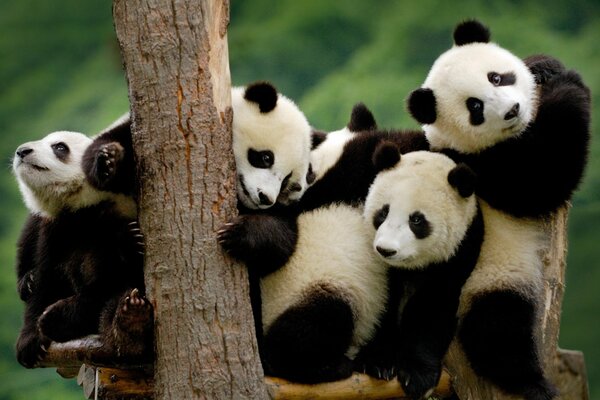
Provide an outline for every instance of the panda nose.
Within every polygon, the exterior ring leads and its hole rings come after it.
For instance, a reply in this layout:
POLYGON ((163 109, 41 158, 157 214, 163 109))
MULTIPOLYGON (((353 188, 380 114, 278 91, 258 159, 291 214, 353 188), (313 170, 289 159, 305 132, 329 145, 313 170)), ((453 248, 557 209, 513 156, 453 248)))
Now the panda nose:
POLYGON ((269 206, 273 204, 273 200, 268 197, 268 196, 261 192, 258 193, 260 202, 261 205, 269 206))
POLYGON ((378 246, 376 246, 376 251, 384 257, 390 257, 396 254, 397 252, 396 250, 392 250, 388 249, 378 246))
POLYGON ((505 114, 504 119, 505 120, 509 120, 515 118, 519 113, 520 107, 519 103, 517 103, 505 114))
POLYGON ((19 158, 23 159, 29 154, 33 152, 33 149, 26 147, 21 147, 16 150, 16 153, 19 158))

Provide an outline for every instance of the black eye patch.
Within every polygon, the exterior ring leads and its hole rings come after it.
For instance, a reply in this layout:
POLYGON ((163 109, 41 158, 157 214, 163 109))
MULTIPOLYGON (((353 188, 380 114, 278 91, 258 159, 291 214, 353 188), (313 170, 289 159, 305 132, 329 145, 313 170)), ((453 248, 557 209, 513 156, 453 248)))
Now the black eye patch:
POLYGON ((269 150, 261 151, 257 151, 253 149, 249 149, 247 156, 249 162, 252 166, 256 168, 267 169, 273 165, 274 161, 274 156, 273 152, 269 150))
POLYGON ((66 162, 70 153, 70 150, 68 146, 63 142, 57 142, 59 143, 52 144, 51 147, 56 157, 61 161, 66 162))
POLYGON ((409 226, 411 230, 414 234, 417 239, 423 239, 427 237, 431 234, 431 227, 428 220, 426 219, 425 215, 418 211, 414 211, 409 217, 409 226))
POLYGON ((475 126, 480 125, 485 121, 484 116, 484 103, 478 98, 471 97, 466 100, 466 106, 470 114, 470 123, 475 126))
POLYGON ((489 72, 487 76, 489 82, 496 86, 508 86, 516 84, 516 75, 511 72, 502 74, 495 72, 489 72))
POLYGON ((290 172, 283 180, 281 186, 281 191, 282 191, 286 189, 290 190, 287 188, 289 181, 292 175, 292 172, 290 172))
POLYGON ((389 204, 386 204, 374 214, 373 219, 373 224, 375 228, 377 230, 386 219, 389 213, 389 204))

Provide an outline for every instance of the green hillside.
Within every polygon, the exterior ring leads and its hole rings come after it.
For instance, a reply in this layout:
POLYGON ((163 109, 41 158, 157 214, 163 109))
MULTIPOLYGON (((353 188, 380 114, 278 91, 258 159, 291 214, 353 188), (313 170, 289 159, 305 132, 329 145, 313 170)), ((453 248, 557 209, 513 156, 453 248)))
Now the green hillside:
MULTIPOLYGON (((451 45, 451 29, 461 19, 476 17, 491 27, 493 39, 522 57, 535 53, 548 53, 560 58, 567 66, 579 70, 592 89, 594 100, 594 116, 598 115, 600 100, 600 3, 594 0, 566 0, 553 2, 504 0, 447 2, 430 0, 409 3, 387 0, 373 2, 357 1, 232 0, 229 36, 232 79, 235 85, 261 79, 271 80, 282 91, 297 101, 313 125, 322 129, 337 129, 346 123, 352 104, 362 100, 371 108, 381 127, 417 127, 405 111, 404 100, 410 91, 419 86, 436 56, 451 45)), ((128 106, 126 85, 111 21, 110 1, 49 0, 0 1, 0 160, 6 166, 0 169, 0 377, 0 399, 81 399, 81 392, 72 381, 63 381, 51 370, 25 370, 14 361, 14 343, 19 330, 22 308, 15 291, 14 262, 16 238, 26 213, 9 167, 14 150, 18 144, 41 137, 50 131, 67 129, 94 133, 124 112, 128 106)), ((561 336, 561 347, 584 350, 586 356, 592 398, 600 398, 600 329, 596 322, 600 304, 595 285, 600 283, 600 169, 599 121, 594 117, 594 139, 587 176, 575 199, 570 221, 570 244, 561 336)))

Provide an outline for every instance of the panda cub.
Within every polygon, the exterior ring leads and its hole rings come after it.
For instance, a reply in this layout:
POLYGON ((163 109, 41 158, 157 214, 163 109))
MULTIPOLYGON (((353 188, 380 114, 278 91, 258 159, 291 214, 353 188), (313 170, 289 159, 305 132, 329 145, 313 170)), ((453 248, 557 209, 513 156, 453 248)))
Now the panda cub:
POLYGON ((587 159, 590 113, 590 92, 576 72, 565 69, 559 61, 547 56, 535 56, 523 61, 506 50, 491 42, 489 30, 477 21, 467 21, 457 26, 454 33, 455 46, 441 55, 434 63, 422 87, 412 92, 408 100, 409 112, 421 123, 432 148, 470 166, 478 177, 476 194, 480 198, 486 230, 479 261, 463 290, 458 314, 460 319, 458 339, 474 371, 509 393, 520 395, 529 400, 555 398, 556 390, 544 375, 537 344, 539 315, 543 308, 543 266, 537 253, 545 247, 542 224, 545 218, 569 200, 580 182, 587 159))
POLYGON ((359 355, 358 367, 367 371, 374 366, 384 378, 398 378, 408 396, 417 399, 429 396, 439 380, 443 360, 456 330, 456 316, 462 287, 476 264, 484 234, 483 221, 474 193, 476 175, 465 165, 456 163, 442 154, 423 151, 412 152, 401 156, 395 147, 383 144, 375 155, 375 163, 381 171, 371 186, 365 203, 364 216, 367 224, 374 227, 372 246, 382 261, 390 266, 389 277, 390 294, 386 315, 376 337, 359 355))
POLYGON ((103 329, 107 346, 117 345, 120 341, 112 334, 128 335, 127 329, 120 332, 115 331, 113 324, 121 325, 125 320, 137 318, 137 311, 147 309, 148 303, 132 288, 143 288, 143 258, 136 237, 130 231, 136 216, 135 201, 129 196, 99 190, 88 183, 82 165, 82 158, 86 149, 93 143, 91 139, 80 133, 61 131, 49 134, 44 139, 19 145, 13 163, 13 169, 26 204, 31 212, 22 231, 17 250, 17 272, 19 293, 25 302, 24 323, 17 342, 17 358, 23 366, 32 367, 44 356, 51 341, 61 342, 98 332, 101 315, 105 325, 103 329))

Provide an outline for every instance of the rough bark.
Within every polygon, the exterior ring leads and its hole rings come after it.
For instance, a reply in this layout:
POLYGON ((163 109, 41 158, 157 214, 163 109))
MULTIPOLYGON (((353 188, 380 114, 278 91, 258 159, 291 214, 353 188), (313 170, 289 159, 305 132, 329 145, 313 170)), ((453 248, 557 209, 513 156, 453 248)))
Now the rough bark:
POLYGON ((216 246, 215 231, 235 213, 234 164, 231 148, 231 132, 230 83, 226 34, 229 16, 228 0, 168 0, 115 0, 113 5, 114 21, 128 79, 133 125, 133 139, 140 181, 139 196, 140 223, 146 242, 145 274, 147 294, 155 309, 156 326, 155 399, 180 399, 267 398, 255 340, 245 269, 231 263, 216 246))

